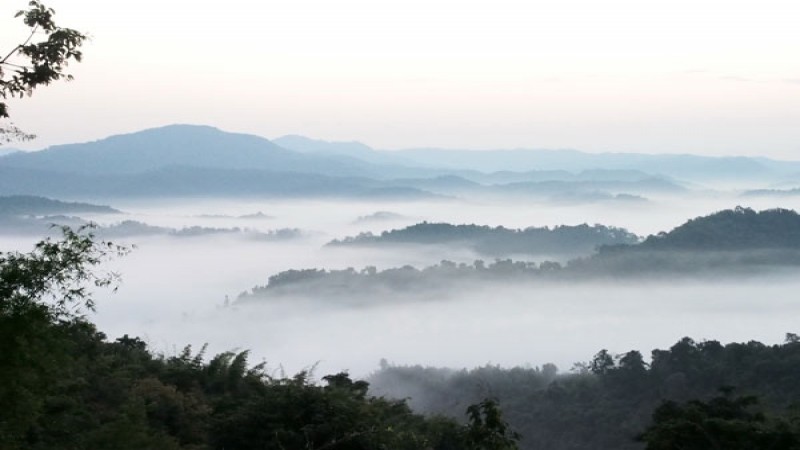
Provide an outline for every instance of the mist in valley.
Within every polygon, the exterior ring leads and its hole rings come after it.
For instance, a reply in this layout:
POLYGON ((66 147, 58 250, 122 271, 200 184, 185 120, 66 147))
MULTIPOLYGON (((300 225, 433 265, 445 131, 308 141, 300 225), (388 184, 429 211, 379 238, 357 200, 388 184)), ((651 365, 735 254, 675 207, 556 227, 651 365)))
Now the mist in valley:
MULTIPOLYGON (((127 236, 113 241, 137 247, 126 257, 113 261, 110 268, 122 274, 123 283, 116 295, 100 290, 96 323, 110 338, 126 334, 142 336, 155 350, 174 355, 189 343, 197 349, 207 343, 211 354, 234 349, 250 349, 253 359, 289 374, 314 367, 316 375, 344 371, 363 377, 377 369, 381 358, 396 364, 418 364, 459 368, 495 364, 507 367, 554 363, 565 373, 576 362, 585 361, 601 347, 617 353, 667 346, 683 336, 725 340, 759 339, 773 343, 795 327, 792 317, 798 308, 791 295, 798 286, 794 270, 751 278, 719 277, 671 280, 601 279, 597 280, 472 282, 442 286, 438 289, 367 292, 348 291, 332 296, 299 295, 251 302, 236 302, 241 293, 266 284, 269 276, 291 269, 361 270, 371 265, 380 270, 410 265, 420 269, 446 260, 470 265, 482 256, 460 246, 416 246, 381 248, 339 248, 324 245, 332 240, 369 231, 377 234, 423 221, 459 224, 480 224, 518 228, 587 223, 620 226, 642 237, 671 228, 695 216, 734 206, 736 196, 672 197, 633 207, 469 202, 465 201, 381 202, 314 200, 281 201, 201 200, 136 201, 116 199, 105 203, 124 212, 117 215, 84 215, 102 227, 129 220, 175 229, 186 227, 237 228, 265 231, 297 228, 302 234, 285 239, 258 242, 235 236, 127 236), (383 220, 362 220, 380 211, 392 212, 383 220)), ((36 239, 2 239, 2 246, 22 249, 36 239)), ((761 199, 759 209, 773 206, 770 199, 761 199)), ((551 258, 543 257, 529 259, 538 263, 551 258)))

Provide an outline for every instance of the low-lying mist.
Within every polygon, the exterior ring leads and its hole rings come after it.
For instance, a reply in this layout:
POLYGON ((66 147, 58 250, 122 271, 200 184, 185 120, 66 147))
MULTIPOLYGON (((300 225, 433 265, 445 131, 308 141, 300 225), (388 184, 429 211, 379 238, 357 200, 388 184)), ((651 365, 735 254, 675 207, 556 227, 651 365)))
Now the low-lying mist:
MULTIPOLYGON (((155 292, 138 291, 127 285, 115 300, 104 302, 97 322, 112 336, 136 330, 157 348, 171 353, 175 345, 211 343, 211 351, 250 348, 256 361, 264 358, 272 368, 283 367, 289 374, 319 363, 318 374, 347 370, 360 377, 377 368, 381 357, 395 364, 416 364, 455 367, 470 367, 490 363, 505 366, 554 364, 567 371, 575 361, 585 361, 602 347, 619 354, 632 349, 663 347, 686 335, 701 339, 776 341, 797 326, 795 318, 800 309, 791 293, 800 287, 795 274, 748 282, 685 282, 539 284, 499 284, 470 285, 444 293, 403 294, 384 292, 367 305, 352 298, 284 298, 271 302, 222 307, 224 300, 212 294, 228 281, 216 278, 216 269, 193 267, 196 281, 190 288, 176 286, 154 272, 148 275, 155 292)), ((253 274, 240 273, 242 280, 253 274)))
MULTIPOLYGON (((501 203, 495 204, 461 201, 383 202, 233 200, 140 202, 130 200, 105 202, 125 213, 117 216, 85 216, 107 226, 127 219, 174 229, 193 226, 250 228, 261 232, 284 229, 302 229, 303 235, 289 240, 255 241, 229 236, 193 236, 179 239, 167 236, 131 236, 119 242, 138 245, 133 253, 108 266, 122 274, 123 283, 117 294, 99 291, 96 324, 113 339, 124 334, 142 336, 158 351, 173 354, 184 346, 209 344, 209 354, 234 349, 251 349, 254 362, 264 359, 274 369, 282 368, 289 374, 318 364, 317 375, 346 370, 359 377, 376 369, 382 357, 392 363, 468 367, 490 363, 506 366, 554 363, 563 371, 606 347, 613 353, 667 346, 686 335, 699 339, 779 341, 786 332, 794 331, 799 306, 792 295, 800 286, 795 272, 744 279, 562 282, 558 283, 472 283, 419 293, 383 292, 375 303, 344 295, 339 298, 292 298, 247 305, 234 304, 237 295, 255 286, 266 284, 268 277, 285 270, 311 268, 339 269, 375 266, 380 269, 409 265, 420 268, 446 260, 471 264, 478 257, 469 250, 434 246, 384 249, 324 247, 327 242, 368 231, 375 233, 427 221, 519 228, 594 223, 625 228, 641 236, 668 230, 690 218, 737 205, 739 198, 732 194, 710 194, 702 196, 656 199, 646 203, 610 208, 601 204, 569 205, 501 203)), ((0 250, 28 250, 36 238, 0 237, 0 250)), ((774 199, 760 199, 747 205, 760 209, 779 206, 774 199)), ((800 199, 788 203, 781 199, 780 207, 800 208, 800 199)))

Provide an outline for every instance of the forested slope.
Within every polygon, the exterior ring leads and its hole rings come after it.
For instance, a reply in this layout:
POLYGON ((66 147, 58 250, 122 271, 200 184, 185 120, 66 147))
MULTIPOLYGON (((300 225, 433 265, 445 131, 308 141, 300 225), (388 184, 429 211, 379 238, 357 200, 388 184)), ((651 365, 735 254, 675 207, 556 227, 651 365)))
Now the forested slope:
POLYGON ((649 364, 637 350, 615 356, 602 349, 589 363, 577 365, 570 373, 558 375, 554 366, 546 365, 540 368, 504 368, 489 366, 468 370, 441 369, 417 366, 384 366, 370 377, 371 392, 396 398, 408 398, 412 407, 418 411, 455 416, 468 404, 486 396, 498 398, 510 425, 522 434, 521 448, 563 450, 641 449, 645 445, 635 440, 650 423, 652 412, 664 401, 684 402, 694 399, 708 399, 720 395, 720 388, 733 387, 733 394, 754 395, 761 399, 763 410, 779 416, 795 417, 800 403, 800 343, 796 335, 789 334, 784 344, 771 346, 756 342, 722 344, 716 341, 696 342, 686 337, 667 350, 652 350, 649 364))

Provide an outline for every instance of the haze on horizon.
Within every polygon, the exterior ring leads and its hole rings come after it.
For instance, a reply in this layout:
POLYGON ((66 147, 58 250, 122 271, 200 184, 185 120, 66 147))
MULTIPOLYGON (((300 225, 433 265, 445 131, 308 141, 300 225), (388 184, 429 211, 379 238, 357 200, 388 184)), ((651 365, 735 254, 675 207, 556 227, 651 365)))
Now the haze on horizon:
MULTIPOLYGON (((39 90, 33 97, 9 102, 16 125, 39 135, 38 139, 20 146, 36 150, 54 144, 80 142, 172 123, 196 123, 273 138, 290 133, 331 140, 358 140, 380 149, 417 147, 484 148, 573 148, 586 151, 654 152, 766 156, 791 160, 800 148, 800 61, 796 57, 800 42, 795 23, 800 7, 796 2, 772 0, 639 2, 633 1, 396 1, 381 2, 302 0, 282 3, 239 0, 227 2, 50 0, 59 23, 91 34, 83 63, 70 66, 76 80, 39 90)), ((25 39, 25 29, 12 15, 27 2, 14 0, 0 11, 0 42, 12 44, 25 39)))

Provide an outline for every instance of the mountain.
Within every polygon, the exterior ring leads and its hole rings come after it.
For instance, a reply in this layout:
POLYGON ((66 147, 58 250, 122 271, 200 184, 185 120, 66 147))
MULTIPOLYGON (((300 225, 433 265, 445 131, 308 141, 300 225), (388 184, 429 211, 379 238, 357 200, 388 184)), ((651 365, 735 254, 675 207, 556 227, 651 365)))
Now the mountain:
MULTIPOLYGON (((416 161, 399 156, 396 152, 376 150, 358 141, 351 141, 345 142, 314 139, 298 135, 287 135, 274 139, 272 142, 286 149, 310 155, 343 158, 350 158, 370 164, 371 176, 382 179, 423 177, 430 178, 454 174, 456 171, 434 167, 428 167, 416 161)), ((459 171, 458 175, 472 174, 468 171, 459 171)))
POLYGON ((796 172, 800 172, 800 161, 780 161, 763 158, 739 157, 716 157, 687 154, 590 153, 573 150, 561 150, 521 149, 485 151, 420 148, 393 151, 396 155, 420 166, 445 168, 452 170, 473 170, 487 172, 565 171, 575 173, 585 171, 637 171, 690 181, 769 181, 796 172))
POLYGON ((0 157, 1 157, 15 153, 20 152, 21 150, 13 148, 0 147, 0 157))
POLYGON ((556 201, 585 202, 631 200, 641 195, 682 192, 684 188, 676 180, 774 180, 800 171, 800 164, 755 158, 716 158, 691 155, 592 154, 569 150, 506 150, 485 152, 433 149, 423 150, 377 151, 359 142, 329 142, 298 136, 283 136, 274 142, 258 136, 225 132, 209 126, 171 125, 84 143, 54 146, 37 152, 19 152, 0 157, 0 194, 21 194, 102 198, 117 196, 253 195, 282 196, 342 196, 412 198, 431 196, 535 197, 556 201))
POLYGON ((320 140, 298 135, 287 135, 272 140, 272 142, 283 148, 302 153, 332 156, 336 155, 354 158, 373 163, 382 164, 392 164, 404 161, 401 158, 394 156, 388 152, 379 152, 364 144, 356 141, 342 142, 320 140))
POLYGON ((315 173, 342 176, 365 175, 367 165, 359 160, 301 154, 278 146, 264 138, 252 135, 224 132, 213 127, 189 125, 170 125, 129 134, 119 135, 88 143, 53 146, 45 150, 12 154, 0 159, 0 166, 89 175, 116 175, 142 173, 175 166, 223 169, 254 169, 287 172, 315 173))
POLYGON ((337 177, 311 173, 274 172, 263 170, 225 169, 179 166, 172 166, 142 173, 98 175, 37 170, 6 167, 0 164, 0 194, 23 194, 77 198, 159 197, 225 196, 294 197, 351 197, 416 199, 432 197, 434 195, 415 188, 391 189, 372 179, 359 177, 337 177))
POLYGON ((114 214, 121 212, 108 206, 73 202, 66 202, 37 196, 21 195, 19 196, 0 196, 0 232, 5 234, 24 235, 48 235, 52 233, 54 224, 65 225, 77 227, 87 224, 86 220, 76 217, 75 214, 91 213, 114 214))

